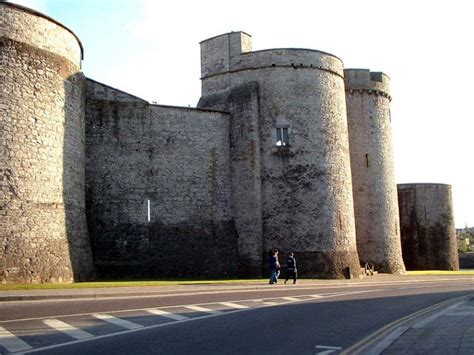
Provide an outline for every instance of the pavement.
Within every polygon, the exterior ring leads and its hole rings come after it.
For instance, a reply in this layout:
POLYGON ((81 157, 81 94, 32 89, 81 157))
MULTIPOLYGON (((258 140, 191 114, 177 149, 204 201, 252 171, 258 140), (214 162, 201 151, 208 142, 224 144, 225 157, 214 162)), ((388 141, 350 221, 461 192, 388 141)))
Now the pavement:
MULTIPOLYGON (((472 295, 454 298, 417 312, 389 324, 378 331, 341 352, 341 354, 366 354, 370 355, 385 354, 424 354, 435 355, 464 354, 474 355, 474 293, 472 295)), ((250 290, 263 289, 268 290, 269 287, 286 287, 282 285, 268 285, 263 279, 261 283, 223 284, 201 284, 166 286, 97 288, 77 289, 23 290, 0 290, 0 302, 19 301, 73 299, 94 299, 114 297, 154 297, 180 295, 187 295, 191 292, 196 293, 217 293, 232 290, 250 290)), ((359 280, 332 280, 300 281, 300 286, 318 286, 322 287, 339 286, 350 286, 372 284, 419 282, 467 280, 474 281, 474 276, 420 276, 412 277, 380 274, 373 277, 369 277, 359 280)))
POLYGON ((388 355, 400 354, 427 355, 448 355, 452 354, 469 355, 474 354, 474 294, 472 295, 449 300, 412 314, 385 326, 377 332, 341 352, 341 354, 388 355))

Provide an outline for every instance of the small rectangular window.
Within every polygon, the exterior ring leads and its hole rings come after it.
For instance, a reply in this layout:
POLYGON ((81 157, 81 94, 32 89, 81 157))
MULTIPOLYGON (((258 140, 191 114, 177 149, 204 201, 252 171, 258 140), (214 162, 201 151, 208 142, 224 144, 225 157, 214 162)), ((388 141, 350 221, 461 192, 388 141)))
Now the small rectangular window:
POLYGON ((288 128, 286 127, 278 127, 280 128, 276 128, 276 146, 285 146, 289 145, 289 141, 288 128))

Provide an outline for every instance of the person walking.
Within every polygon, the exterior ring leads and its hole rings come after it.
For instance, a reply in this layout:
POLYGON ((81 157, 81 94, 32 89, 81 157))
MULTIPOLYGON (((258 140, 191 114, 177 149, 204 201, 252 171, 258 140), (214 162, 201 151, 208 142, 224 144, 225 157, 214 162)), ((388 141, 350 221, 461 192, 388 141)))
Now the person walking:
POLYGON ((289 279, 289 278, 293 278, 293 284, 297 284, 297 275, 296 260, 294 257, 294 253, 290 252, 288 256, 286 261, 287 263, 287 274, 285 282, 284 280, 285 285, 289 279))
POLYGON ((274 249, 271 253, 268 260, 270 269, 270 277, 269 284, 275 284, 278 282, 278 278, 280 273, 280 266, 278 258, 278 250, 274 249))

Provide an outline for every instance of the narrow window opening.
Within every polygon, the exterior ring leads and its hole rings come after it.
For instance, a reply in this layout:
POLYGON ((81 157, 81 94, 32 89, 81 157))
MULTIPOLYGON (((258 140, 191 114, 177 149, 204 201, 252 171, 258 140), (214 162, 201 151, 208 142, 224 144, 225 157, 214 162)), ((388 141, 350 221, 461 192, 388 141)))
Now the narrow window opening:
POLYGON ((369 168, 370 164, 369 158, 369 154, 367 154, 365 155, 366 161, 366 167, 369 168))
POLYGON ((147 221, 150 222, 151 218, 151 211, 150 204, 150 200, 147 200, 147 221))
POLYGON ((289 145, 289 139, 288 128, 286 127, 280 127, 276 128, 276 146, 285 146, 289 145))

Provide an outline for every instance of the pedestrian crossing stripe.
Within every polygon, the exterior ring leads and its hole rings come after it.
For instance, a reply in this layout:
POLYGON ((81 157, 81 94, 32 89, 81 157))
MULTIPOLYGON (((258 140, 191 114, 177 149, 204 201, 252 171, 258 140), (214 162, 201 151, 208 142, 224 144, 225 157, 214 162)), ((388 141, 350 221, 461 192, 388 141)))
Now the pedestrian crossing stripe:
MULTIPOLYGON (((177 321, 144 326, 109 314, 101 313, 88 314, 92 317, 126 329, 124 330, 102 335, 94 335, 84 330, 82 330, 58 319, 50 318, 51 319, 37 318, 42 319, 42 323, 55 330, 69 336, 76 340, 51 345, 38 348, 34 348, 26 342, 1 326, 0 329, 0 346, 10 352, 18 352, 27 353, 58 348, 69 344, 85 342, 95 339, 100 339, 138 331, 145 329, 151 329, 161 327, 179 322, 185 322, 190 321, 248 310, 258 308, 262 306, 273 306, 284 303, 274 301, 283 300, 294 302, 301 301, 307 301, 308 297, 317 298, 324 298, 327 296, 319 295, 301 295, 293 297, 274 297, 266 299, 261 299, 243 300, 236 302, 216 302, 211 304, 218 305, 218 304, 232 309, 224 311, 216 310, 204 307, 200 305, 178 305, 163 307, 169 309, 184 308, 207 314, 196 317, 191 317, 157 308, 149 309, 141 309, 118 311, 114 313, 119 313, 135 311, 144 311, 154 315, 165 317, 177 321), (256 306, 249 306, 241 304, 240 302, 255 302, 256 306)), ((2 323, 8 323, 23 320, 10 320, 2 323)), ((80 315, 67 315, 69 317, 78 316, 80 315)), ((24 319, 30 321, 36 319, 24 319)), ((330 295, 327 297, 334 297, 334 295, 330 295)), ((204 305, 209 305, 212 303, 208 303, 204 305)), ((80 314, 81 317, 86 314, 80 314)))
POLYGON ((93 337, 93 335, 83 330, 77 328, 60 320, 56 319, 47 319, 42 322, 55 330, 66 334, 73 338, 78 339, 84 339, 88 338, 93 337))
POLYGON ((108 314, 92 314, 92 316, 96 318, 107 322, 127 329, 133 329, 142 328, 143 326, 139 324, 135 323, 119 318, 113 316, 108 314))
POLYGON ((230 308, 241 309, 245 309, 250 308, 250 307, 243 305, 231 302, 221 302, 220 304, 230 308))
POLYGON ((190 318, 179 314, 169 312, 159 309, 148 309, 146 311, 152 314, 161 316, 175 320, 179 321, 182 320, 188 319, 190 318))
POLYGON ((16 336, 12 333, 2 327, 0 327, 0 345, 10 352, 14 352, 25 351, 33 349, 31 346, 21 339, 16 336))
POLYGON ((212 314, 219 314, 223 312, 216 310, 214 310, 210 309, 199 306, 193 305, 188 305, 190 306, 185 306, 185 308, 189 308, 188 309, 197 311, 212 314))

